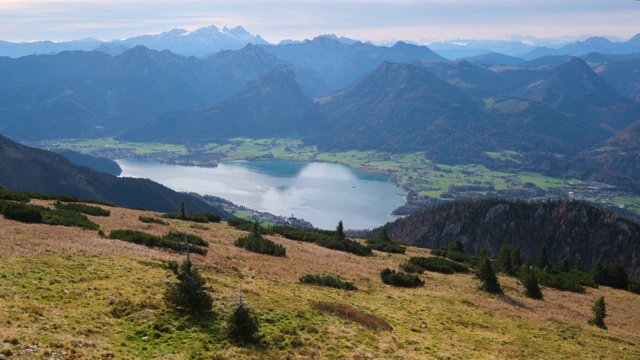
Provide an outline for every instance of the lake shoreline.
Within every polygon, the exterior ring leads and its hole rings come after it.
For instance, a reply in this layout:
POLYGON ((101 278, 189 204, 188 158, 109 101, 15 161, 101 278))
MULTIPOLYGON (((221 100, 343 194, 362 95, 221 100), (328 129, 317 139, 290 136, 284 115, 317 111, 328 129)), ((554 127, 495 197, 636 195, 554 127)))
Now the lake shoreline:
POLYGON ((368 229, 380 226, 394 219, 392 212, 406 201, 406 191, 392 183, 390 177, 385 174, 366 172, 339 164, 333 164, 326 162, 303 162, 264 160, 258 161, 237 161, 221 162, 214 168, 165 164, 142 157, 131 159, 120 159, 116 161, 123 169, 122 177, 145 177, 178 191, 193 192, 202 195, 211 195, 225 199, 243 207, 280 216, 301 218, 322 229, 333 229, 339 220, 343 220, 348 229, 368 229))

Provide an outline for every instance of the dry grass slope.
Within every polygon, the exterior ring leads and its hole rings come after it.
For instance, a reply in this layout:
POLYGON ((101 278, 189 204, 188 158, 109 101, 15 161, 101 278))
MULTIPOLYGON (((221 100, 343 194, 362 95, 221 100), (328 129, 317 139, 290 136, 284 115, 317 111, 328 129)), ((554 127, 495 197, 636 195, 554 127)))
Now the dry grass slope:
POLYGON ((163 359, 213 358, 282 359, 344 358, 349 359, 501 359, 524 358, 567 359, 585 358, 640 359, 640 296, 603 287, 578 294, 543 288, 544 301, 524 298, 522 285, 512 278, 500 277, 505 296, 491 296, 478 290, 478 284, 471 274, 446 275, 427 272, 421 276, 426 285, 414 290, 383 285, 378 274, 386 267, 396 269, 411 256, 429 256, 429 250, 408 247, 406 255, 375 252, 374 257, 360 257, 278 237, 268 237, 287 248, 287 258, 280 258, 252 253, 234 246, 232 241, 245 234, 222 223, 194 226, 177 220, 167 220, 169 226, 138 221, 139 216, 154 217, 154 213, 110 207, 111 217, 90 217, 106 233, 114 229, 127 228, 162 235, 169 231, 183 231, 199 235, 210 243, 207 256, 191 255, 207 282, 214 300, 215 316, 203 319, 185 319, 173 315, 162 301, 165 279, 172 277, 162 262, 182 259, 181 254, 103 238, 94 231, 14 222, 0 217, 0 350, 12 358, 75 358, 90 359, 113 356, 118 359, 158 358, 163 359), (224 338, 225 319, 230 314, 240 286, 247 304, 258 313, 267 347, 263 348, 237 348, 224 338), (361 314, 371 314, 388 323, 393 330, 374 330, 353 321, 313 308, 317 301, 361 314), (330 274, 355 284, 359 291, 346 291, 300 284, 298 278, 309 273, 330 274), (609 330, 605 331, 588 325, 593 301, 602 295, 606 297, 609 316, 606 320, 609 330))

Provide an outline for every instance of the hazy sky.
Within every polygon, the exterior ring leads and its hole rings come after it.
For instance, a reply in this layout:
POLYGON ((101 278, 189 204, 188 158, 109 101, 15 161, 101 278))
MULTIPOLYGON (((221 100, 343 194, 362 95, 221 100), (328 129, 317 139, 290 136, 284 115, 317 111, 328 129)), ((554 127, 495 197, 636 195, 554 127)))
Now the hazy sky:
POLYGON ((400 0, 393 1, 367 0, 336 1, 332 0, 267 0, 263 1, 235 0, 218 1, 206 0, 59 0, 55 1, 33 0, 0 0, 0 40, 16 41, 51 40, 67 40, 91 37, 104 40, 129 37, 145 33, 157 33, 178 27, 189 30, 208 25, 235 27, 241 25, 249 32, 260 35, 270 42, 277 42, 283 39, 298 39, 311 38, 321 34, 331 33, 352 38, 377 42, 401 39, 414 41, 460 39, 506 39, 514 35, 524 36, 531 35, 540 38, 588 35, 611 35, 626 39, 640 32, 640 1, 624 0, 400 0))

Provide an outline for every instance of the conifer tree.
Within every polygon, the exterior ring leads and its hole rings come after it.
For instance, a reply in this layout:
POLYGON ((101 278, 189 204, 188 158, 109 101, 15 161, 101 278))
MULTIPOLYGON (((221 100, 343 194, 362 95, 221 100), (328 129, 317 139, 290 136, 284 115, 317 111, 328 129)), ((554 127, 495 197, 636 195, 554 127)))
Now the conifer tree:
POLYGON ((570 271, 570 263, 569 258, 565 256, 555 267, 558 272, 565 272, 565 273, 570 271))
POLYGON ((579 271, 584 271, 584 263, 582 259, 583 258, 578 258, 578 259, 575 265, 575 269, 579 271))
POLYGON ((449 246, 449 250, 457 252, 464 254, 464 246, 460 240, 460 239, 458 236, 449 246))
POLYGON ((521 280, 525 288, 525 296, 535 299, 542 299, 543 297, 536 275, 535 270, 530 267, 526 267, 526 268, 523 272, 523 277, 521 280))
POLYGON ((206 282, 197 269, 193 265, 188 258, 178 266, 172 269, 178 280, 178 284, 169 284, 164 294, 164 298, 167 303, 178 309, 193 313, 198 313, 211 311, 213 302, 212 297, 205 291, 204 286, 206 282))
POLYGON ((613 287, 619 289, 627 289, 629 282, 629 274, 625 268, 620 258, 617 258, 613 264, 609 275, 610 279, 609 283, 613 287))
POLYGON ((521 256, 519 247, 512 251, 511 257, 512 263, 512 268, 515 268, 513 269, 520 267, 522 264, 521 256))
POLYGON ((390 237, 389 238, 388 233, 385 225, 382 230, 381 239, 381 240, 386 241, 392 241, 390 237))
POLYGON ((505 244, 501 247, 498 260, 502 270, 505 274, 513 274, 513 264, 511 256, 511 250, 509 246, 505 244))
POLYGON ((251 233, 253 237, 259 238, 260 236, 259 226, 258 221, 255 221, 253 224, 251 233))
POLYGON ((185 205, 183 201, 180 206, 180 215, 181 219, 185 219, 186 217, 185 205))
POLYGON ((548 249, 546 245, 544 245, 541 249, 537 258, 536 265, 538 268, 543 269, 551 265, 549 261, 548 254, 548 249))
POLYGON ((461 253, 465 253, 464 247, 459 237, 455 239, 453 243, 450 244, 448 250, 455 252, 461 253))
POLYGON ((336 229, 336 236, 337 240, 341 241, 346 239, 346 236, 344 232, 343 222, 340 220, 336 229))
POLYGON ((592 308, 594 314, 594 318, 588 321, 589 324, 593 325, 605 330, 608 328, 604 322, 604 318, 607 316, 606 311, 606 306, 604 296, 602 296, 597 300, 596 300, 592 308))
POLYGON ((595 282, 600 285, 604 285, 608 283, 608 276, 609 278, 608 272, 604 267, 602 263, 602 258, 599 258, 594 265, 592 273, 594 281, 595 282))
POLYGON ((254 344, 260 342, 259 331, 259 321, 251 309, 247 307, 243 300, 242 291, 240 291, 239 297, 234 311, 229 321, 227 330, 229 338, 236 344, 241 346, 249 344, 254 344))
POLYGON ((501 288, 494 270, 489 258, 485 256, 482 260, 480 267, 476 273, 476 277, 482 282, 481 289, 487 292, 495 294, 502 294, 502 290, 501 288))

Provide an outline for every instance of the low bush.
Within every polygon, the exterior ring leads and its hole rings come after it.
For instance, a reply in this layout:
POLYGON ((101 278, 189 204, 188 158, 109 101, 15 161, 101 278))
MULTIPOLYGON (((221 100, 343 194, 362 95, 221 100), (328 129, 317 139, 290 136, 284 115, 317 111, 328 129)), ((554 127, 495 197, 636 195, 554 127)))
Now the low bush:
MULTIPOLYGON (((139 231, 127 229, 120 229, 118 230, 112 230, 107 238, 112 239, 116 239, 151 247, 165 248, 180 251, 185 251, 185 245, 181 238, 180 242, 174 238, 166 236, 162 237, 139 231)), ((207 255, 207 250, 193 244, 189 244, 189 251, 196 254, 207 255)))
POLYGON ((452 274, 458 272, 466 273, 470 270, 465 266, 456 262, 451 261, 444 258, 436 257, 411 257, 408 262, 416 266, 428 271, 441 273, 446 274, 452 274))
POLYGON ((350 253, 361 256, 365 256, 372 255, 372 250, 368 247, 363 245, 356 241, 348 239, 340 240, 336 238, 324 238, 326 239, 321 239, 315 242, 317 245, 331 249, 350 253))
POLYGON ((307 274, 303 276, 299 279, 301 283, 312 284, 317 284, 323 286, 331 287, 339 289, 348 290, 357 290, 357 287, 352 283, 343 281, 337 278, 327 275, 324 276, 307 274))
POLYGON ((158 218, 153 217, 149 217, 139 216, 139 221, 140 221, 144 223, 152 223, 164 225, 169 225, 168 223, 158 218))
POLYGON ((581 293, 585 292, 584 285, 597 287, 593 280, 588 278, 588 274, 579 271, 573 270, 567 273, 554 273, 536 268, 536 276, 539 284, 559 290, 581 293))
POLYGON ((210 244, 198 235, 190 234, 184 232, 180 232, 172 231, 163 236, 164 238, 172 240, 178 242, 184 243, 185 241, 192 245, 202 246, 206 247, 210 244))
POLYGON ((311 229, 298 229, 287 226, 275 226, 270 229, 278 234, 279 234, 288 239, 302 241, 311 243, 334 250, 352 253, 361 256, 367 256, 372 254, 371 248, 367 246, 363 245, 356 241, 348 239, 338 239, 335 231, 311 229))
POLYGON ((235 246, 240 247, 253 252, 274 256, 286 256, 286 249, 281 245, 279 245, 268 239, 258 236, 250 235, 237 239, 234 243, 235 246))
POLYGON ((110 211, 97 206, 93 206, 80 203, 63 203, 59 201, 54 202, 54 208, 61 210, 73 211, 90 215, 97 216, 101 216, 105 217, 110 216, 110 211))
POLYGON ((399 266, 401 270, 407 273, 414 273, 423 274, 425 270, 425 269, 421 267, 409 262, 406 262, 399 265, 399 266))
POLYGON ((83 228, 93 230, 99 230, 99 225, 91 221, 84 215, 74 211, 63 210, 46 208, 42 206, 33 205, 8 201, 0 201, 0 212, 8 219, 30 223, 42 223, 50 225, 70 226, 83 228))
POLYGON ((63 210, 55 209, 55 210, 43 208, 41 212, 43 218, 42 222, 46 224, 52 225, 69 226, 78 227, 91 230, 99 230, 99 225, 91 221, 84 215, 74 211, 63 210))
POLYGON ((318 241, 323 240, 327 241, 335 238, 335 231, 328 230, 308 229, 299 229, 289 226, 275 226, 270 228, 273 232, 279 234, 288 239, 312 243, 316 243, 318 241))
POLYGON ((105 201, 90 199, 82 199, 77 201, 79 202, 92 204, 105 206, 110 207, 117 207, 117 205, 116 204, 105 201))
MULTIPOLYGON (((239 218, 236 218, 228 220, 228 224, 233 227, 239 230, 253 232, 255 224, 255 222, 239 218)), ((260 234, 267 235, 272 235, 276 233, 270 228, 258 225, 258 230, 260 234)))
POLYGON ((430 253, 433 255, 442 257, 447 258, 454 261, 463 263, 468 262, 472 260, 473 256, 468 254, 455 251, 448 250, 447 248, 440 248, 435 250, 430 253))
POLYGON ((312 308, 324 312, 330 313, 340 317, 357 323, 370 329, 392 331, 393 327, 385 320, 377 316, 363 312, 347 305, 337 303, 323 302, 312 302, 312 308))
POLYGON ((402 245, 400 243, 388 240, 382 240, 379 239, 375 240, 367 240, 367 244, 371 249, 383 252, 390 253, 394 253, 403 254, 406 252, 406 248, 402 245))
POLYGON ((8 200, 22 202, 29 202, 30 198, 29 196, 22 192, 18 192, 2 188, 0 188, 0 200, 8 200))
POLYGON ((43 220, 41 213, 41 207, 20 203, 8 202, 4 202, 4 204, 0 205, 0 212, 8 219, 14 220, 26 223, 41 223, 43 220))
POLYGON ((211 213, 207 212, 192 212, 186 213, 184 217, 182 216, 180 212, 169 212, 171 213, 166 213, 162 215, 163 218, 174 219, 194 222, 201 223, 215 222, 216 223, 221 221, 221 218, 216 214, 211 213))
POLYGON ((391 285, 403 287, 412 288, 424 285, 424 282, 416 275, 409 274, 395 271, 388 268, 385 268, 380 274, 383 283, 391 285))

